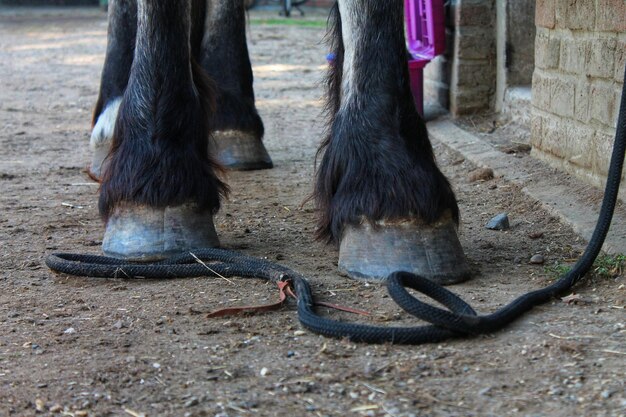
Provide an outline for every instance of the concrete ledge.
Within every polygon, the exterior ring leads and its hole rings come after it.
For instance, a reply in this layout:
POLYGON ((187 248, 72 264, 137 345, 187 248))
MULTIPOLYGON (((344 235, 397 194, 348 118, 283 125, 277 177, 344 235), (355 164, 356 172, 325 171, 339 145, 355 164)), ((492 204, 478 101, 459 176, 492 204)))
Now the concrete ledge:
MULTIPOLYGON (((539 202, 550 214, 554 215, 573 228, 575 232, 589 242, 599 214, 602 192, 578 181, 564 173, 528 156, 518 157, 502 153, 486 142, 474 135, 460 128, 447 119, 438 119, 427 124, 431 139, 439 142, 460 153, 469 161, 480 167, 488 167, 493 169, 495 175, 519 186, 526 195, 539 202), (581 195, 588 195, 591 191, 597 194, 589 201, 581 201, 581 195)), ((626 210, 618 203, 603 250, 608 253, 626 253, 626 210)))

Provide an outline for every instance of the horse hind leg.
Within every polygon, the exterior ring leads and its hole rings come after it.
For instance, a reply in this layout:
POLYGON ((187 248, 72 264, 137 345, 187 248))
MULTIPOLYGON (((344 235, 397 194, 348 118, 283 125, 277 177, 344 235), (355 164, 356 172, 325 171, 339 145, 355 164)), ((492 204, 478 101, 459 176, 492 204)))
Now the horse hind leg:
POLYGON ((137 6, 136 1, 113 0, 109 6, 109 16, 106 57, 101 77, 99 94, 93 116, 93 126, 90 141, 90 146, 92 153, 92 160, 89 169, 92 176, 98 178, 102 175, 103 165, 110 151, 120 103, 127 85, 133 59, 137 26, 137 6))
POLYGON ((249 57, 246 39, 245 8, 243 0, 210 0, 207 6, 204 37, 202 41, 199 60, 202 67, 215 82, 216 88, 216 110, 213 114, 211 120, 213 131, 210 143, 210 151, 226 168, 234 170, 251 170, 272 168, 272 161, 262 141, 264 133, 264 126, 255 106, 252 69, 249 57))

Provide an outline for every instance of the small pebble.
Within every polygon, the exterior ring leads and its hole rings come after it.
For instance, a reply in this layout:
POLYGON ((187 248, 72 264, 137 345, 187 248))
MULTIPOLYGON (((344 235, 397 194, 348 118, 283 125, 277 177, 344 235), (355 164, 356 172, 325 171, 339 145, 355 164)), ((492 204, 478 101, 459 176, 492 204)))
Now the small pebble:
POLYGON ((485 181, 490 180, 494 178, 494 173, 492 169, 490 168, 479 168, 472 171, 468 174, 469 180, 471 182, 481 181, 485 181))
POLYGON ((44 412, 45 410, 45 404, 43 400, 38 398, 35 401, 35 405, 37 413, 38 412, 44 412))
POLYGON ((613 392, 608 390, 605 390, 601 392, 601 396, 603 399, 607 399, 611 397, 613 394, 613 392))
POLYGON ((63 407, 59 404, 57 403, 50 407, 49 411, 52 413, 57 413, 63 410, 63 407))
POLYGON ((161 365, 160 364, 155 362, 155 363, 152 364, 153 368, 158 369, 160 369, 161 365))
POLYGON ((187 401, 185 402, 184 406, 185 408, 189 408, 195 406, 199 404, 199 399, 196 397, 192 397, 187 401))
POLYGON ((76 333, 76 330, 72 327, 68 328, 64 331, 64 334, 72 334, 76 333))
POLYGON ((494 217, 486 224, 485 228, 492 230, 509 230, 510 226, 508 215, 507 213, 500 213, 494 217))
POLYGON ((543 255, 539 254, 534 254, 530 259, 530 263, 539 265, 544 263, 545 261, 545 259, 543 255))
POLYGON ((530 232, 528 235, 529 238, 533 239, 537 239, 543 237, 543 234, 545 233, 538 231, 533 231, 535 232, 530 232))
POLYGON ((113 327, 117 329, 122 329, 120 328, 126 327, 122 321, 123 320, 119 320, 113 324, 113 327))
POLYGON ((289 358, 295 356, 295 352, 293 351, 288 351, 287 353, 287 357, 289 358))
POLYGON ((260 376, 265 377, 269 372, 268 368, 264 367, 260 370, 260 376))

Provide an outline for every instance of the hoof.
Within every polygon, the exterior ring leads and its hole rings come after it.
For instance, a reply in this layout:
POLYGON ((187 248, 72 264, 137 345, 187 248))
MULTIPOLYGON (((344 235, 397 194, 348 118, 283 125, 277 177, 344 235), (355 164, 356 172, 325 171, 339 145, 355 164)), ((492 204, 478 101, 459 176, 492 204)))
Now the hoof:
POLYGON ((209 152, 216 157, 219 162, 226 168, 232 170, 252 170, 269 169, 273 167, 272 161, 262 141, 251 133, 233 130, 215 131, 212 139, 209 143, 209 152))
POLYGON ((212 215, 206 212, 199 212, 192 204, 174 207, 154 208, 129 204, 117 206, 108 219, 102 245, 102 249, 105 255, 133 261, 153 261, 194 249, 219 246, 219 242, 214 225, 212 215))
POLYGON ((365 220, 358 226, 349 225, 345 229, 341 240, 339 258, 339 269, 347 274, 352 278, 377 281, 385 280, 392 272, 399 271, 413 272, 439 284, 451 284, 461 282, 470 278, 471 272, 456 233, 456 225, 449 215, 445 215, 435 223, 428 225, 415 220, 401 221, 379 221, 373 226, 365 220))

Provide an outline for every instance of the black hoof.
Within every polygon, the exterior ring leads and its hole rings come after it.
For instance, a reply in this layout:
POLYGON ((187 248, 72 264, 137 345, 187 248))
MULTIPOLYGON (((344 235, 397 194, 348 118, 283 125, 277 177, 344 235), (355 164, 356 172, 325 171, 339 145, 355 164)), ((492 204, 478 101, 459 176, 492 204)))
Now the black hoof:
POLYGON ((209 143, 209 152, 226 168, 232 170, 252 170, 269 169, 273 167, 272 161, 262 141, 253 134, 235 130, 215 131, 209 143))
POLYGON ((339 269, 353 278, 376 281, 384 280, 394 271, 405 271, 415 273, 440 284, 451 284, 461 282, 470 278, 471 272, 456 233, 456 225, 448 214, 434 224, 427 225, 415 220, 399 221, 380 221, 373 226, 365 220, 358 226, 349 225, 345 229, 340 243, 339 269))
POLYGON ((169 256, 200 248, 213 247, 219 246, 219 242, 215 229, 211 213, 198 211, 193 205, 184 205, 175 207, 155 208, 128 204, 116 207, 107 221, 102 247, 103 252, 109 256, 134 261, 151 261, 163 259, 169 256))

